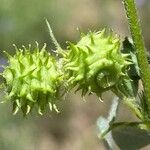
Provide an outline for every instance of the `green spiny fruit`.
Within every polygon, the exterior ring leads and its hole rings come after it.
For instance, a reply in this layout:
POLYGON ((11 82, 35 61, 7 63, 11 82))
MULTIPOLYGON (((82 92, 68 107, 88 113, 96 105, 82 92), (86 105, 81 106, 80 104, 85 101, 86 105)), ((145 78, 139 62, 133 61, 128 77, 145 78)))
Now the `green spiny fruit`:
POLYGON ((6 90, 7 94, 7 98, 12 101, 13 105, 13 111, 15 115, 18 111, 20 109, 22 110, 24 115, 28 114, 32 109, 35 106, 37 106, 38 112, 39 114, 43 114, 48 104, 51 110, 54 109, 57 111, 56 102, 57 99, 59 94, 58 89, 60 85, 61 78, 60 73, 58 70, 57 62, 53 56, 45 50, 46 46, 45 44, 41 50, 39 50, 37 43, 37 47, 32 51, 30 49, 30 45, 29 48, 19 49, 16 48, 16 55, 12 56, 5 52, 7 55, 9 60, 9 64, 4 70, 2 74, 2 75, 5 80, 6 90))
POLYGON ((109 35, 104 35, 106 34, 105 30, 100 31, 102 32, 93 32, 95 33, 90 32, 86 35, 82 34, 80 41, 76 44, 75 44, 68 42, 69 43, 68 50, 64 52, 63 57, 63 62, 64 70, 66 75, 65 77, 68 83, 68 85, 71 85, 71 88, 77 86, 77 90, 82 89, 82 95, 83 97, 86 93, 90 93, 94 92, 100 97, 103 92, 107 90, 111 90, 118 89, 118 86, 123 84, 122 80, 127 79, 128 79, 127 71, 128 65, 132 63, 127 58, 128 54, 123 54, 120 52, 121 46, 119 37, 111 32, 111 34, 109 35))

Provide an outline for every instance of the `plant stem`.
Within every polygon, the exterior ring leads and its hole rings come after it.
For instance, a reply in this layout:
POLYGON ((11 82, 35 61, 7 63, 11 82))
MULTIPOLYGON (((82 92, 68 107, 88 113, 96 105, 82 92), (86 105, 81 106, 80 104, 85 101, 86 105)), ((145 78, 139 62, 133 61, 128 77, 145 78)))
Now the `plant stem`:
POLYGON ((138 108, 138 106, 135 102, 135 97, 130 98, 132 97, 128 98, 125 96, 124 95, 124 94, 119 92, 118 90, 117 93, 114 89, 113 91, 119 98, 119 99, 123 100, 124 104, 126 104, 134 113, 139 119, 143 121, 144 120, 144 116, 143 115, 138 108))
POLYGON ((139 67, 144 89, 146 98, 147 100, 147 104, 150 112, 150 70, 147 59, 146 54, 146 49, 145 47, 140 24, 138 17, 135 1, 136 0, 123 0, 125 9, 126 10, 126 14, 129 22, 129 25, 131 33, 136 50, 136 53, 139 67))
POLYGON ((99 135, 100 138, 103 138, 107 133, 116 128, 120 128, 119 127, 121 128, 126 127, 133 127, 140 128, 146 130, 150 130, 146 128, 148 127, 144 125, 148 123, 146 122, 116 122, 112 124, 108 127, 110 128, 107 128, 104 132, 99 135))

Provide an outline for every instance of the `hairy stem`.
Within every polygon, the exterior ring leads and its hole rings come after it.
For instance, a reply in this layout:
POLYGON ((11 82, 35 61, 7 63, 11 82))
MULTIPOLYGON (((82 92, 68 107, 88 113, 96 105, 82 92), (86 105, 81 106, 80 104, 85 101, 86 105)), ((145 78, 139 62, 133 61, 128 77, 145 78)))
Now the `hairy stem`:
POLYGON ((146 50, 143 39, 142 34, 140 23, 138 17, 135 1, 136 0, 123 0, 125 9, 126 10, 126 14, 129 22, 129 25, 131 33, 136 50, 137 60, 138 58, 138 63, 140 70, 141 78, 143 83, 145 94, 147 100, 147 104, 150 111, 150 70, 147 59, 146 54, 146 50))

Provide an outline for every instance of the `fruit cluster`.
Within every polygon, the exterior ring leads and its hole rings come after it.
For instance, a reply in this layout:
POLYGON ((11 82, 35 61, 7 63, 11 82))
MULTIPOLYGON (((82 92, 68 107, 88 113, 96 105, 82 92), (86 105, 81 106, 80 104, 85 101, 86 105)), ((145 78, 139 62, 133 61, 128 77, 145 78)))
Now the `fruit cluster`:
POLYGON ((47 51, 45 45, 40 51, 38 46, 31 52, 30 48, 18 49, 16 47, 16 53, 13 57, 8 54, 9 65, 5 67, 4 71, 2 75, 5 80, 5 84, 7 93, 7 98, 11 100, 13 104, 13 110, 16 114, 20 108, 22 110, 24 115, 28 114, 32 109, 33 107, 37 107, 38 113, 43 114, 49 104, 50 110, 54 109, 58 112, 56 105, 57 100, 59 100, 59 92, 60 87, 66 83, 68 91, 72 88, 77 87, 77 90, 82 90, 82 96, 88 93, 96 93, 100 97, 103 92, 109 90, 113 91, 119 87, 123 86, 123 81, 127 79, 128 77, 127 73, 128 67, 131 63, 128 59, 128 54, 122 54, 120 50, 121 50, 121 43, 119 37, 111 32, 107 35, 104 29, 100 32, 90 32, 86 35, 82 35, 80 41, 76 44, 69 42, 69 45, 66 50, 62 50, 61 52, 56 50, 60 57, 56 62, 56 57, 54 57, 47 51))

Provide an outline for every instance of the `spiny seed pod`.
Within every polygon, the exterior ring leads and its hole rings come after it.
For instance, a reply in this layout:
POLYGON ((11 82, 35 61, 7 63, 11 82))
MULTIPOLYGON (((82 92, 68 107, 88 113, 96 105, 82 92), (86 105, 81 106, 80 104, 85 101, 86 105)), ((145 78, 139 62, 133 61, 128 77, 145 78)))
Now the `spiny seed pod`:
POLYGON ((12 101, 13 105, 13 113, 16 114, 20 108, 22 110, 24 115, 26 115, 31 111, 34 106, 37 106, 38 112, 38 113, 42 115, 48 105, 49 105, 50 109, 55 109, 57 112, 56 101, 58 98, 58 89, 60 85, 61 78, 60 73, 58 70, 57 63, 54 57, 49 53, 45 50, 46 46, 45 44, 41 50, 39 50, 37 43, 37 47, 32 51, 30 49, 30 45, 29 48, 19 49, 16 48, 16 55, 12 56, 5 52, 7 55, 9 60, 9 64, 4 70, 2 74, 2 75, 5 80, 6 89, 7 93, 7 98, 12 101))
POLYGON ((100 97, 103 92, 107 90, 112 90, 117 88, 119 84, 122 84, 121 80, 128 78, 127 73, 127 66, 132 63, 127 59, 128 54, 123 54, 119 51, 121 46, 119 37, 111 32, 111 34, 109 35, 104 35, 106 34, 105 30, 100 31, 102 32, 93 32, 95 33, 90 32, 86 35, 82 34, 81 39, 77 44, 75 44, 68 42, 69 43, 68 50, 64 52, 64 56, 63 60, 64 66, 64 70, 66 74, 66 78, 68 82, 68 85, 72 85, 70 86, 73 87, 77 86, 77 90, 82 89, 82 96, 84 96, 87 92, 91 93, 94 92, 100 97))

